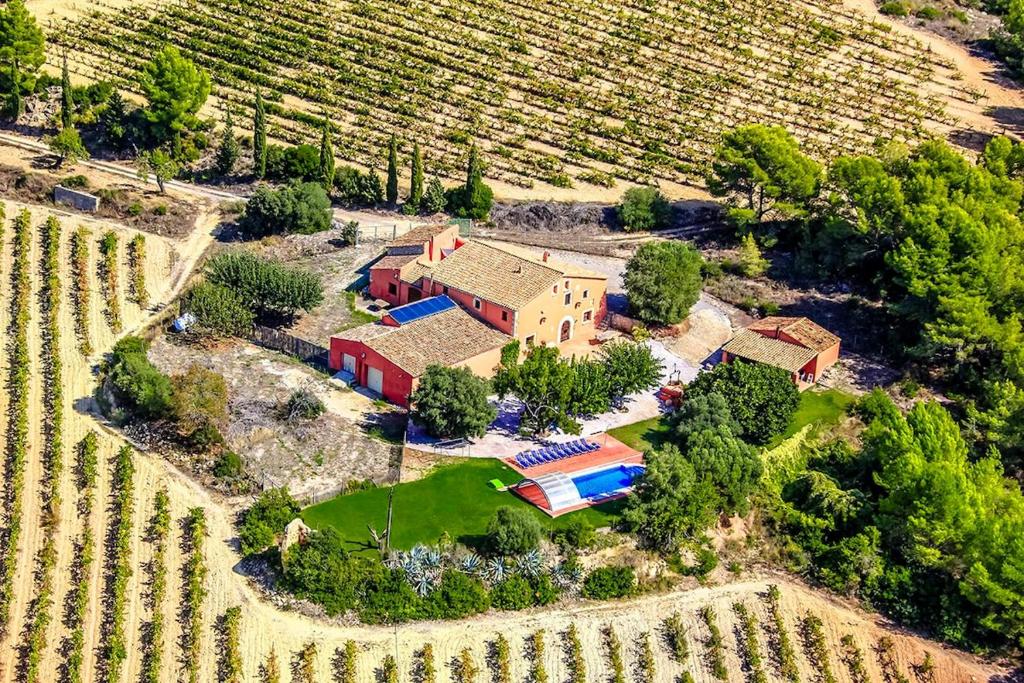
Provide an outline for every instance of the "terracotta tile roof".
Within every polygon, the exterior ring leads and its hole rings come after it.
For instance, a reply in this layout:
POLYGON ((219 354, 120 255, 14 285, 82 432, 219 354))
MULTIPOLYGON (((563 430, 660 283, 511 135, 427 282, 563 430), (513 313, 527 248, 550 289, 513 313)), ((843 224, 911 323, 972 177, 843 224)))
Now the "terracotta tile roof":
POLYGON ((454 226, 443 224, 431 224, 417 227, 397 237, 387 244, 390 246, 407 246, 421 244, 428 242, 431 238, 454 226))
POLYGON ((502 250, 519 257, 556 270, 566 276, 606 280, 608 275, 549 257, 547 261, 543 260, 542 255, 534 250, 514 244, 484 240, 477 240, 496 248, 502 250))
POLYGON ((807 347, 815 351, 820 352, 831 348, 840 342, 840 338, 812 321, 805 317, 794 317, 770 316, 753 323, 746 328, 750 330, 775 334, 777 330, 781 330, 807 347))
POLYGON ((400 280, 408 284, 413 285, 417 284, 422 277, 431 271, 432 264, 428 263, 423 263, 416 261, 402 268, 400 272, 400 280))
POLYGON ((584 277, 606 280, 605 275, 553 261, 544 262, 540 257, 520 248, 479 240, 468 242, 438 263, 428 264, 418 261, 426 269, 423 274, 444 285, 455 288, 513 310, 519 310, 555 285, 565 276, 584 277))
POLYGON ((418 258, 417 254, 410 254, 408 255, 386 255, 381 258, 370 266, 370 270, 379 269, 399 269, 418 258))
POLYGON ((423 318, 399 327, 390 327, 376 322, 349 330, 335 336, 341 339, 362 342, 414 377, 421 376, 429 365, 436 364, 451 366, 507 344, 511 338, 471 316, 459 306, 447 311, 423 318))
POLYGON ((781 340, 770 338, 749 329, 744 329, 722 347, 723 351, 746 360, 762 363, 787 370, 791 372, 797 372, 818 354, 815 350, 807 348, 781 340))

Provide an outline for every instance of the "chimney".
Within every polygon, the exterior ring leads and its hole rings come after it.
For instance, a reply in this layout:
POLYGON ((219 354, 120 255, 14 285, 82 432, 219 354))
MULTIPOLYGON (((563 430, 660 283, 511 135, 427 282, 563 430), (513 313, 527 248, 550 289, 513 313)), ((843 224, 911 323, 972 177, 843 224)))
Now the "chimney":
POLYGON ((546 263, 548 260, 550 256, 550 252, 545 250, 542 255, 542 261, 546 263))

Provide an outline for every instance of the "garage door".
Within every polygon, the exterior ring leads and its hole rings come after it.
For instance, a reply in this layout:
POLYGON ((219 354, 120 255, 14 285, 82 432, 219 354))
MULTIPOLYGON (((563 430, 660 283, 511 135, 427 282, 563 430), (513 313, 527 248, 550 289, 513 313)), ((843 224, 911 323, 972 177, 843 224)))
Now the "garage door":
POLYGON ((354 374, 356 367, 356 359, 353 355, 347 354, 343 354, 343 364, 342 369, 346 372, 354 374))
POLYGON ((383 394, 383 373, 381 370, 371 367, 367 367, 367 387, 372 391, 378 394, 383 394))

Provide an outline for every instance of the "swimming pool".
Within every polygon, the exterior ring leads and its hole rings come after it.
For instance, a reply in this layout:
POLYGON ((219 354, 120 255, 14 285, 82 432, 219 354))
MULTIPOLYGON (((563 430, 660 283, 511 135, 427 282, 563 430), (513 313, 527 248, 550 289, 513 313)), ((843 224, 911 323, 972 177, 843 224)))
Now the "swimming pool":
POLYGON ((633 485, 635 479, 644 472, 644 467, 637 465, 620 465, 610 468, 596 471, 571 478, 582 499, 590 499, 625 489, 633 485))

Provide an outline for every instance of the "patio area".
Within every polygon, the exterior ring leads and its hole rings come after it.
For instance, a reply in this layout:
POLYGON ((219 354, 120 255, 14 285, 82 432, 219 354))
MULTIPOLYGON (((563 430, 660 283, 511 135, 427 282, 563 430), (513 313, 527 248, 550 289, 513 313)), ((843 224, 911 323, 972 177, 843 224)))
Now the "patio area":
MULTIPOLYGON (((442 442, 428 436, 421 428, 410 421, 405 444, 413 449, 456 457, 487 457, 508 459, 523 451, 573 441, 579 438, 605 434, 608 430, 660 416, 665 411, 657 396, 658 387, 650 391, 636 394, 626 397, 623 408, 581 420, 581 434, 575 435, 555 431, 544 439, 535 439, 519 433, 521 403, 511 396, 497 403, 498 415, 484 437, 468 442, 442 442)), ((645 342, 663 365, 661 384, 666 384, 671 380, 687 384, 695 378, 701 368, 669 351, 660 341, 652 340, 645 342)))

